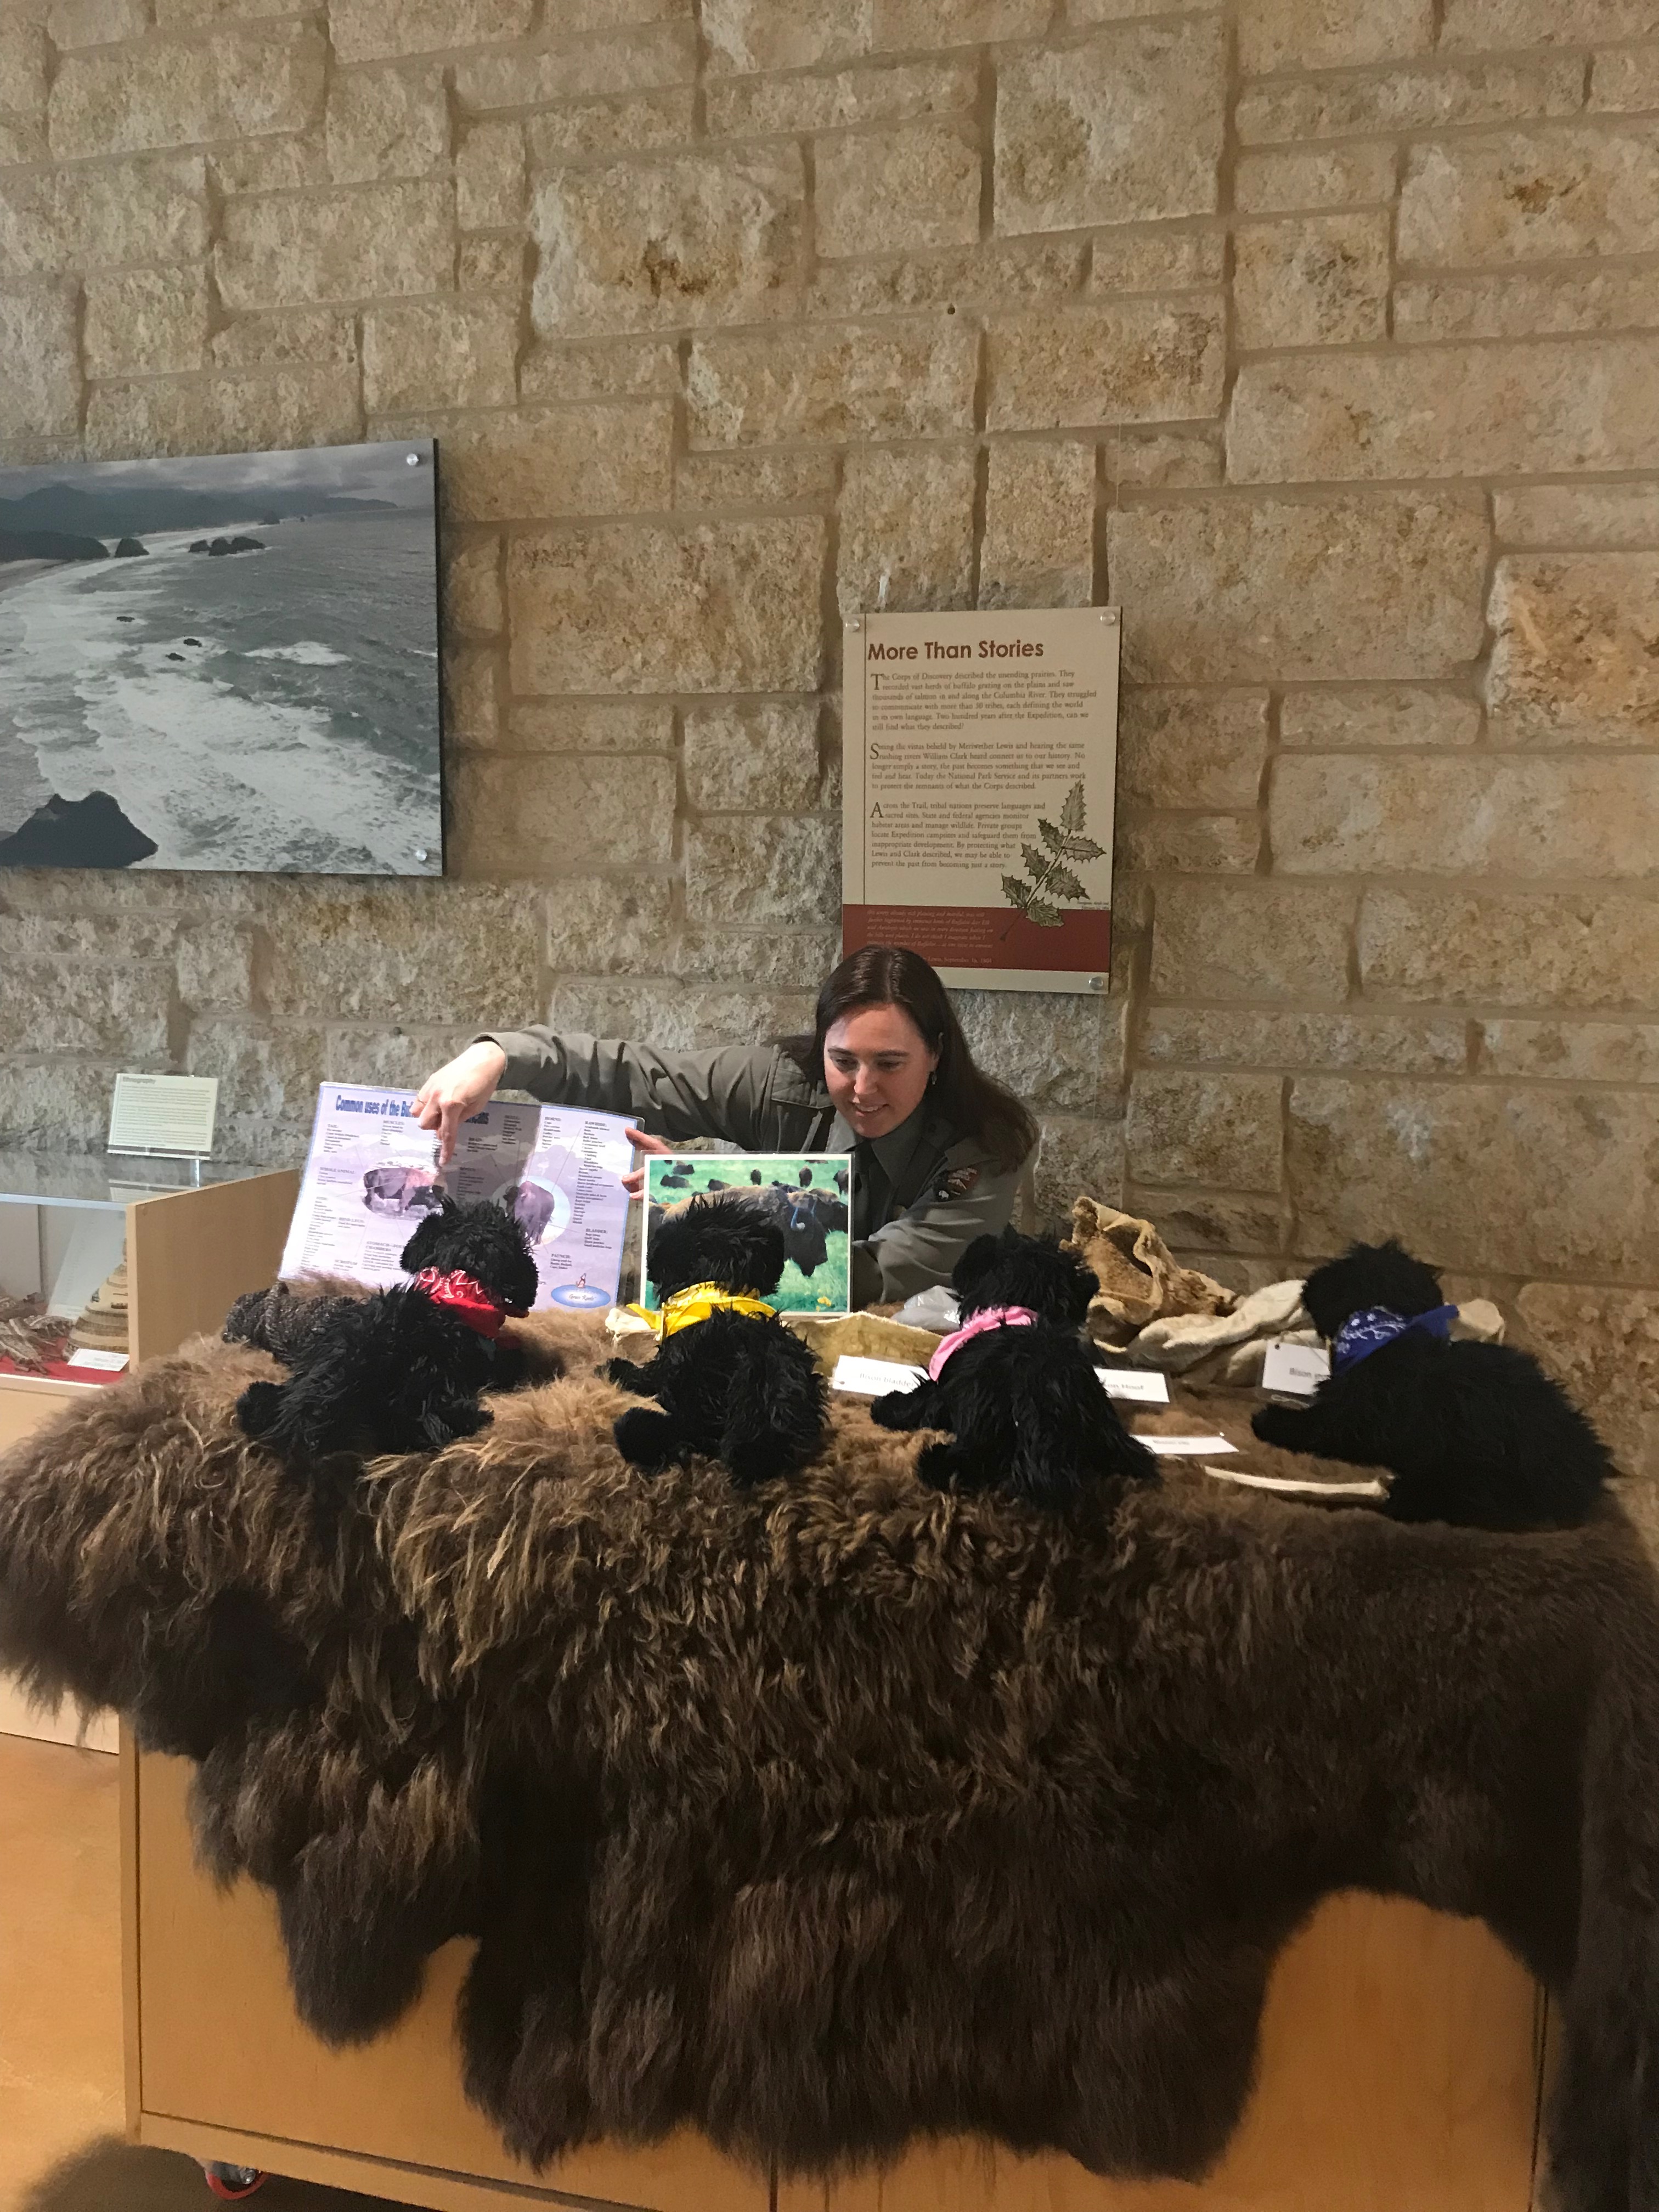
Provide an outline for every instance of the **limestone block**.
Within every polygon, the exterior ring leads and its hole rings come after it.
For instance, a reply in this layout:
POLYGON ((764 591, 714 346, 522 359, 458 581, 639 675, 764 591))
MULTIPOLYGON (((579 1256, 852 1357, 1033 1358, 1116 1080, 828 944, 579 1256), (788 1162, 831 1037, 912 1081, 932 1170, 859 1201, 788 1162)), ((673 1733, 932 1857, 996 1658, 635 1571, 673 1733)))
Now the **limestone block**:
POLYGON ((686 21, 694 14, 693 0, 558 0, 557 27, 562 34, 570 37, 586 33, 617 29, 649 22, 686 21))
POLYGON ((1476 700, 1454 693, 1400 686, 1351 686, 1340 690, 1288 691, 1281 702, 1279 740, 1283 745, 1324 750, 1349 750, 1401 746, 1414 748, 1461 746, 1475 743, 1481 715, 1476 700))
POLYGON ((1367 888, 1361 902, 1356 942, 1362 988, 1366 996, 1411 1002, 1616 1010, 1633 1005, 1659 1006, 1659 906, 1617 892, 1513 893, 1367 888))
POLYGON ((1034 37, 1048 29, 1050 11, 1046 0, 872 0, 872 45, 878 48, 910 48, 931 45, 945 46, 1034 37))
POLYGON ((275 915, 265 929, 269 958, 265 1001, 272 1016, 370 1021, 383 1025, 399 1011, 417 1012, 422 1022, 498 1023, 506 1027, 539 1018, 540 909, 520 890, 410 879, 383 884, 336 880, 308 884, 283 883, 266 892, 275 915))
POLYGON ((327 309, 300 309, 239 316, 213 333, 210 348, 211 360, 218 367, 270 369, 294 365, 355 367, 359 358, 356 315, 327 309))
POLYGON ((0 1028, 10 1054, 82 1054, 118 1060, 130 1049, 153 1065, 165 1060, 167 1051, 167 1018, 173 978, 171 963, 133 962, 119 965, 82 966, 9 960, 0 976, 0 1028))
POLYGON ((458 59, 453 72, 456 97, 464 107, 477 109, 540 107, 578 97, 634 93, 657 87, 694 82, 697 63, 696 28, 688 15, 681 20, 634 27, 609 37, 590 33, 556 46, 502 47, 458 59))
POLYGON ((997 430, 1212 416, 1220 411, 1224 374, 1224 316, 1219 294, 1176 301, 1118 300, 1034 313, 992 324, 988 334, 988 427, 997 430))
POLYGON ((975 1062, 1035 1109, 1056 1112, 1092 1112, 1099 1104, 1108 1008, 1104 1000, 1085 994, 961 990, 951 994, 975 1062))
POLYGON ((1593 1083, 1650 1085, 1659 1082, 1659 1024, 1627 1022, 1492 1018, 1475 1024, 1477 1073, 1487 1074, 1593 1083))
POLYGON ((67 270, 199 259, 208 246, 205 162, 198 156, 155 158, 93 166, 84 170, 40 170, 0 175, 0 276, 61 273, 67 270))
POLYGON ((635 757, 601 758, 541 755, 520 757, 467 752, 451 763, 454 786, 454 860, 458 872, 469 879, 536 879, 575 867, 589 867, 600 857, 622 867, 665 864, 672 855, 676 776, 672 761, 635 757))
POLYGON ((1091 293, 1165 292, 1218 285, 1224 276, 1224 234, 1219 230, 1161 225, 1144 229, 1101 232, 1091 241, 1090 288, 1091 293))
POLYGON ((1607 552, 1564 556, 1511 555, 1498 562, 1492 587, 1491 618, 1495 637, 1487 682, 1487 702, 1495 739, 1502 743, 1634 745, 1653 743, 1659 732, 1659 556, 1650 552, 1607 552))
POLYGON ((1566 546, 1659 548, 1659 483, 1531 486, 1494 494, 1494 520, 1498 544, 1510 546, 1554 548, 1566 546))
POLYGON ((13 10, 19 18, 18 27, 40 32, 42 24, 52 44, 61 52, 142 37, 151 27, 144 0, 52 0, 48 7, 27 6, 13 10))
POLYGON ((363 430, 355 371, 330 365, 316 369, 283 368, 268 374, 219 374, 206 384, 187 386, 167 381, 105 382, 92 388, 84 438, 88 457, 123 458, 132 454, 253 452, 358 441, 363 430))
POLYGON ((1081 46, 1023 49, 1005 58, 1000 74, 996 120, 995 228, 1005 234, 1209 213, 1216 207, 1225 99, 1221 29, 1218 21, 1201 20, 1172 25, 1135 22, 1106 27, 1081 46))
POLYGON ((1431 0, 1370 0, 1358 7, 1351 0, 1241 0, 1238 30, 1240 69, 1248 76, 1288 69, 1320 69, 1401 59, 1431 51, 1435 42, 1435 9, 1431 0))
MULTIPOLYGON (((418 301, 371 309, 363 317, 364 402, 370 410, 389 411, 457 406, 507 407, 515 400, 519 319, 514 301, 504 298, 418 301)), ((530 436, 520 431, 521 447, 530 446, 530 436)))
POLYGON ((711 77, 706 90, 706 122, 711 137, 732 137, 820 130, 878 122, 897 122, 912 117, 972 112, 977 98, 977 71, 969 59, 931 59, 884 64, 819 75, 711 77))
POLYGON ((452 642, 443 655, 442 670, 445 738, 450 745, 461 744, 481 749, 498 744, 500 736, 499 656, 493 648, 473 643, 452 642))
POLYGON ((1474 757, 1366 758, 1359 757, 1285 755, 1276 764, 1268 805, 1275 867, 1281 873, 1487 874, 1533 878, 1580 875, 1598 878, 1640 878, 1650 874, 1659 820, 1659 759, 1627 756, 1578 760, 1474 757))
POLYGON ((59 158, 136 151, 227 138, 304 131, 322 109, 326 48, 319 29, 310 23, 292 21, 222 33, 207 44, 164 42, 67 56, 60 63, 48 102, 48 133, 52 153, 59 158))
POLYGON ((463 293, 476 294, 494 290, 507 290, 517 295, 523 283, 525 245, 519 238, 464 235, 458 241, 456 271, 457 286, 463 293))
MULTIPOLYGON (((225 20, 259 18, 288 15, 300 11, 294 0, 151 0, 156 27, 165 32, 209 28, 225 20)), ((143 5, 143 0, 111 0, 113 5, 143 5)))
POLYGON ((503 622, 503 603, 501 576, 501 544, 494 533, 447 546, 442 604, 445 629, 459 635, 492 637, 500 635, 503 622))
MULTIPOLYGON (((1659 107, 1659 52, 1650 48, 1599 53, 1593 58, 1588 106, 1593 111, 1609 112, 1650 111, 1659 107)), ((1563 60, 1576 63, 1577 57, 1563 57, 1563 60)))
POLYGON ((673 709, 666 701, 600 701, 562 699, 514 702, 508 712, 509 740, 514 750, 641 753, 671 754, 674 749, 673 709))
POLYGON ((678 394, 681 383, 678 349, 673 342, 626 339, 584 343, 533 343, 526 354, 520 373, 520 394, 526 401, 572 402, 581 399, 614 398, 653 393, 678 394))
POLYGON ((447 508, 459 519, 499 520, 667 507, 672 495, 672 410, 662 400, 586 403, 569 407, 522 407, 507 415, 486 416, 455 427, 445 435, 444 453, 447 508))
POLYGON ((185 1006, 196 1012, 207 1008, 247 1010, 254 1000, 255 931, 246 923, 231 924, 216 916, 180 933, 175 965, 178 992, 185 1006))
POLYGON ((821 674, 820 598, 825 550, 825 529, 818 518, 793 517, 677 527, 598 523, 512 541, 507 566, 513 689, 520 692, 811 690, 821 674))
POLYGON ((1121 808, 1115 827, 1115 867, 1125 876, 1170 873, 1253 875, 1261 854, 1261 825, 1257 814, 1205 814, 1185 811, 1147 810, 1137 804, 1121 808))
POLYGON ((815 702, 725 702, 687 708, 685 715, 684 761, 686 797, 692 808, 703 811, 802 812, 817 807, 819 788, 818 713, 815 702))
POLYGON ((531 160, 538 172, 557 167, 573 157, 637 152, 682 143, 696 137, 696 88, 686 83, 620 96, 562 101, 526 118, 526 130, 531 160))
POLYGON ((811 1027, 811 998, 804 993, 773 994, 711 985, 617 979, 561 982, 552 993, 548 1018, 553 1027, 647 1042, 668 1052, 710 1049, 763 1036, 796 1033, 811 1027))
POLYGON ((816 270, 807 303, 811 314, 839 318, 932 308, 952 314, 958 307, 1019 307, 1077 294, 1081 287, 1087 247, 1083 240, 1075 238, 1006 244, 988 243, 968 251, 821 264, 816 270))
POLYGON ((972 244, 978 239, 981 160, 969 125, 925 119, 881 130, 835 134, 815 143, 817 252, 827 258, 972 244))
POLYGON ((86 283, 83 344, 87 374, 94 377, 190 371, 203 366, 208 335, 209 306, 205 270, 187 267, 98 273, 86 283))
POLYGON ((1073 1201, 1079 1194, 1091 1195, 1112 1206, 1119 1207, 1124 1194, 1123 1123, 1120 1118, 1084 1117, 1048 1114, 1041 1117, 1041 1145, 1035 1176, 1038 1226, 1051 1232, 1069 1233, 1073 1201))
POLYGON ((1659 122, 1649 121, 1620 127, 1553 125, 1533 131, 1502 132, 1413 147, 1407 155, 1399 212, 1399 251, 1407 262, 1468 265, 1579 255, 1644 252, 1659 244, 1659 122))
POLYGON ((1266 142, 1291 144, 1358 134, 1502 122, 1577 112, 1582 97, 1583 69, 1578 56, 1547 53, 1473 60, 1456 66, 1401 68, 1380 76, 1371 70, 1250 86, 1237 106, 1238 136, 1246 145, 1266 142))
POLYGON ((688 429, 692 447, 818 439, 940 435, 972 430, 976 348, 974 334, 962 320, 915 318, 857 325, 714 335, 694 341, 686 372, 688 429))
POLYGON ((462 229, 506 228, 520 223, 525 212, 525 144, 520 127, 512 123, 474 124, 461 142, 455 158, 457 222, 462 229))
MULTIPOLYGON (((1211 1266, 1209 1255, 1277 1255, 1284 1249, 1287 1224, 1285 1210, 1277 1199, 1245 1197, 1203 1192, 1170 1193, 1131 1183, 1126 1188, 1125 1206, 1131 1213, 1156 1219, 1176 1257, 1241 1293, 1266 1287, 1286 1277, 1286 1267, 1274 1259, 1222 1260, 1219 1266, 1211 1266)), ((1266 1349, 1260 1341, 1241 1346, 1235 1358, 1264 1358, 1266 1349)))
POLYGON ((1443 48, 1504 48, 1552 42, 1578 45, 1588 40, 1609 43, 1653 37, 1659 33, 1659 17, 1650 0, 1594 0, 1585 14, 1565 14, 1547 0, 1447 0, 1440 40, 1443 48))
POLYGON ((46 290, 0 294, 0 357, 8 366, 0 380, 0 434, 73 433, 78 428, 81 373, 76 342, 76 313, 74 292, 66 286, 46 290))
POLYGON ((1291 1073, 1309 1069, 1367 1071, 1397 1073, 1461 1073, 1468 1063, 1468 1042, 1464 1022, 1449 1017, 1413 1018, 1346 1012, 1312 1013, 1239 1008, 1162 1006, 1148 1010, 1140 1036, 1140 1051, 1149 1062, 1280 1069, 1291 1073))
POLYGON ((331 176, 337 184, 426 176, 445 167, 448 156, 449 127, 446 89, 441 71, 430 65, 423 67, 377 66, 335 72, 329 88, 325 119, 326 145, 331 176))
POLYGON ((1646 1166, 1659 1131, 1659 1094, 1631 1091, 1578 1091, 1563 1085, 1527 1089, 1486 1083, 1359 1082, 1310 1076, 1291 1081, 1286 1154, 1289 1182, 1302 1248, 1333 1251, 1352 1239, 1393 1233, 1432 1264, 1522 1274, 1537 1272, 1651 1275, 1659 1250, 1659 1190, 1646 1166))
POLYGON ((102 1150, 107 1125, 111 1088, 110 1072, 104 1066, 78 1065, 61 1060, 21 1060, 0 1063, 0 1141, 29 1150, 102 1150))
POLYGON ((992 447, 988 457, 984 532, 981 550, 978 603, 982 607, 1087 605, 1091 598, 1096 494, 1096 455, 1092 445, 1078 442, 1041 444, 1023 440, 992 447))
POLYGON ((349 63, 471 46, 520 38, 529 30, 536 0, 331 0, 330 33, 338 59, 349 63))
POLYGON ((674 506, 683 509, 810 504, 822 510, 833 501, 837 486, 837 458, 832 449, 740 450, 691 453, 681 457, 675 465, 674 506))
POLYGON ((1659 268, 1641 265, 1604 270, 1570 269, 1399 280, 1395 286, 1395 336, 1406 342, 1459 337, 1521 337, 1575 331, 1617 331, 1659 326, 1659 268))
POLYGON ((532 301, 534 323, 544 336, 586 331, 623 331, 757 318, 786 309, 797 300, 804 267, 805 176, 799 149, 787 145, 723 155, 690 155, 654 162, 629 162, 562 171, 548 179, 535 193, 532 226, 542 255, 532 301))
POLYGON ((64 912, 50 903, 46 910, 0 913, 0 975, 28 966, 115 964, 173 958, 178 952, 181 933, 179 915, 122 905, 112 912, 64 912))
POLYGON ((333 181, 329 168, 325 130, 314 125, 305 136, 266 137, 222 143, 209 150, 209 167, 215 191, 227 198, 246 192, 286 191, 325 189, 333 181))
POLYGON ((42 26, 9 10, 0 21, 0 107, 18 122, 39 127, 46 118, 47 91, 47 43, 42 26))
POLYGON ((1623 1472, 1650 1482, 1659 1473, 1659 1297, 1650 1291, 1610 1290, 1583 1284, 1528 1283, 1516 1300, 1528 1347, 1587 1413, 1613 1452, 1623 1472))
POLYGON ((550 927, 548 959, 556 972, 629 975, 643 972, 661 972, 673 927, 672 884, 666 878, 638 874, 623 877, 594 875, 565 879, 549 903, 550 927))
POLYGON ((19 121, 0 114, 0 168, 46 161, 47 151, 44 127, 33 120, 19 121))
POLYGON ((1217 497, 1115 509, 1108 518, 1111 597, 1126 606, 1124 673, 1129 682, 1246 684, 1301 678, 1393 678, 1451 674, 1480 651, 1486 532, 1483 501, 1474 494, 1407 493, 1328 498, 1316 504, 1217 497))
POLYGON ((974 526, 975 454, 970 447, 942 447, 900 449, 856 447, 847 455, 842 497, 836 596, 843 619, 880 605, 883 578, 886 579, 885 606, 890 611, 965 606, 971 599, 974 526))
MULTIPOLYGON (((191 1024, 184 1055, 185 1073, 216 1077, 220 1086, 215 1139, 223 1146, 234 1146, 233 1157, 254 1163, 274 1158, 291 1165, 296 1144, 302 1144, 313 1115, 317 1085, 325 1078, 322 1031, 310 1024, 273 1030, 262 1022, 245 1017, 198 1017, 191 1024)), ((361 1079, 354 1064, 349 1079, 361 1079)))
POLYGON ((1240 156, 1235 171, 1234 204, 1240 211, 1270 212, 1370 204, 1387 205, 1394 198, 1395 157, 1392 145, 1359 143, 1303 152, 1248 153, 1240 156))
POLYGON ((1380 210, 1332 214, 1241 226, 1235 234, 1235 313, 1238 343, 1247 349, 1363 342, 1384 337, 1389 279, 1389 217, 1380 210))
POLYGON ((1223 453, 1219 437, 1214 433, 1133 431, 1115 427, 1103 441, 1103 470, 1105 481, 1115 489, 1189 488, 1219 483, 1223 475, 1223 453))
POLYGON ((1342 888, 1263 882, 1163 883, 1158 888, 1151 984, 1157 997, 1274 1002, 1308 998, 1340 1003, 1347 994, 1347 957, 1355 897, 1342 888))
POLYGON ((1254 809, 1258 798, 1267 744, 1267 694, 1220 694, 1177 690, 1126 689, 1121 696, 1118 750, 1119 797, 1164 808, 1254 809))
POLYGON ((774 924, 797 926, 830 920, 838 913, 841 902, 841 822, 836 815, 712 817, 690 827, 686 840, 686 914, 690 920, 761 927, 774 924))
POLYGON ((1241 1191, 1277 1191, 1281 1177, 1283 1080, 1269 1075, 1213 1075, 1160 1070, 1141 1070, 1131 1080, 1127 1127, 1127 1167, 1131 1178, 1153 1184, 1201 1183, 1241 1191))
POLYGON ((215 269, 221 296, 231 309, 450 290, 454 244, 453 188, 447 180, 384 183, 310 197, 306 203, 304 224, 295 222, 293 204, 281 198, 234 200, 224 209, 222 240, 214 251, 215 269))
POLYGON ((1631 337, 1608 340, 1596 350, 1591 375, 1583 348, 1559 341, 1359 353, 1330 352, 1243 365, 1236 384, 1229 435, 1231 475, 1243 482, 1556 472, 1649 467, 1659 437, 1659 386, 1653 378, 1651 343, 1631 337))
MULTIPOLYGON (((817 0, 810 9, 787 4, 787 0, 705 0, 702 17, 711 73, 803 69, 849 59, 866 52, 870 43, 871 0, 817 0)), ((940 43, 931 37, 919 43, 940 43)))

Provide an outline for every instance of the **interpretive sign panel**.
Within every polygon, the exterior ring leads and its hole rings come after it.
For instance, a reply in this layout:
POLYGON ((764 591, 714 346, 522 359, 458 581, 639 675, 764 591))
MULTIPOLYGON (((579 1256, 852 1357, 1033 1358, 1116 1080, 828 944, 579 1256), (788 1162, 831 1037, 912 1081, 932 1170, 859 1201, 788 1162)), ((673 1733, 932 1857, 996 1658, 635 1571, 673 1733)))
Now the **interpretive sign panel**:
POLYGON ((860 616, 845 624, 843 951, 872 943, 903 944, 928 958, 949 984, 1063 991, 1104 990, 1108 986, 1120 628, 1116 608, 860 616))

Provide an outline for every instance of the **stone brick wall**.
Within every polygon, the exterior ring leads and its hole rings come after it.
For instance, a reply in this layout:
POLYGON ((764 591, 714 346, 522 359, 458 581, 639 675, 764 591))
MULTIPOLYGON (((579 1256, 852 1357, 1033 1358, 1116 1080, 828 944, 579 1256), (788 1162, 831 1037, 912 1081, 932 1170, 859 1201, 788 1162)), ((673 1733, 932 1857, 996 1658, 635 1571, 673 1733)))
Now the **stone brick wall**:
POLYGON ((887 586, 891 607, 1120 601, 1126 612, 1119 954, 1111 1000, 966 997, 975 1044, 1043 1114, 1045 1197, 1121 1193, 1232 1280, 1261 1280, 1353 1233, 1396 1230, 1545 1338, 1632 1456, 1659 1458, 1645 1387, 1659 1364, 1659 9, 1651 0, 1253 0, 1155 14, 1152 0, 5 0, 0 9, 0 457, 120 456, 434 433, 444 447, 454 879, 438 886, 17 874, 0 881, 0 1137, 94 1142, 118 1065, 214 1071, 238 1151, 291 1155, 323 1075, 411 1080, 479 1021, 537 1015, 690 1043, 793 1025, 836 949, 838 617, 887 586))

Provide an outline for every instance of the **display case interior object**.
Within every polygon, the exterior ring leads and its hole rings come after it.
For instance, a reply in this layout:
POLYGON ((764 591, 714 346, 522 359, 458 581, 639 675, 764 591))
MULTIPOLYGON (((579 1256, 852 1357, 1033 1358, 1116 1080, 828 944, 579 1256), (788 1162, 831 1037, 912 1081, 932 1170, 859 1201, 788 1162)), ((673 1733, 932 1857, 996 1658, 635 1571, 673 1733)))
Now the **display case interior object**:
MULTIPOLYGON (((86 1154, 0 1152, 0 1449, 42 1425, 85 1393, 120 1381, 133 1365, 173 1351, 191 1335, 219 1329, 237 1295, 274 1280, 298 1183, 295 1172, 218 1162, 86 1154)), ((72 1710, 46 1716, 30 1708, 14 1684, 0 1675, 0 1732, 115 1749, 113 1722, 101 1715, 85 1723, 72 1710)))

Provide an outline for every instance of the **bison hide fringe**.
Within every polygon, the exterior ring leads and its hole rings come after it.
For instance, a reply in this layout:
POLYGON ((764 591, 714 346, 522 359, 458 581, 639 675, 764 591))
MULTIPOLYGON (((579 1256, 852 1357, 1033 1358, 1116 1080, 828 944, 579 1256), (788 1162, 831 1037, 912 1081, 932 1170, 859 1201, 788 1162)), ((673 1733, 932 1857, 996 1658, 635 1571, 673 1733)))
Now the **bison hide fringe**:
POLYGON ((1276 1953, 1325 1893, 1357 1887, 1483 1918, 1556 1995, 1564 2032, 1549 2137, 1563 2212, 1633 2212, 1655 2202, 1659 2106, 1659 1591, 1637 1537, 1615 1506, 1574 1532, 1504 1535, 1313 1510, 1182 1478, 1057 1514, 917 1484, 915 1444, 838 1407, 825 1455, 796 1480, 744 1492, 704 1462, 644 1481, 617 1456, 594 1323, 525 1323, 546 1381, 497 1400, 491 1427, 435 1455, 376 1461, 328 1512, 234 1426, 236 1395, 273 1365, 249 1346, 199 1343, 77 1406, 0 1461, 0 1657, 40 1692, 120 1707, 145 1743, 198 1762, 192 1805, 204 1862, 224 1881, 246 1872, 276 1893, 300 2012, 331 2040, 372 2037, 410 2003, 430 1950, 456 1934, 477 1938, 459 2020, 468 2089, 519 2154, 538 2164, 594 2136, 651 2139, 690 2121, 738 2155, 811 2171, 891 2154, 918 2132, 974 2131, 1116 2174, 1199 2177, 1224 2149, 1249 2090, 1263 1986, 1276 1953))

